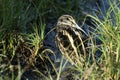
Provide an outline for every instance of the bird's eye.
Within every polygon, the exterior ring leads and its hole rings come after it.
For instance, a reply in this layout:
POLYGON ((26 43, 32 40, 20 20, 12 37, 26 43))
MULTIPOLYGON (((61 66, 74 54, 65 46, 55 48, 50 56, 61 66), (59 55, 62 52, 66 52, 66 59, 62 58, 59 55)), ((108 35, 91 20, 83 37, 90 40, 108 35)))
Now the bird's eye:
POLYGON ((66 18, 66 20, 69 20, 69 18, 66 18))
POLYGON ((63 19, 60 19, 61 22, 63 22, 63 19))

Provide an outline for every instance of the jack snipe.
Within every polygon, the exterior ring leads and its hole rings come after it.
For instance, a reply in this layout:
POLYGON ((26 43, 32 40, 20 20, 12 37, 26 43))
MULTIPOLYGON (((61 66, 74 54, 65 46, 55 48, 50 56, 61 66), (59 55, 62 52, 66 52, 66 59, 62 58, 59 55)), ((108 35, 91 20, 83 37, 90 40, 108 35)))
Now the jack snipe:
POLYGON ((62 16, 58 19, 58 20, 56 28, 57 33, 56 34, 56 43, 60 51, 64 57, 68 59, 68 61, 69 61, 73 64, 79 61, 76 60, 79 60, 79 54, 83 54, 86 53, 85 47, 87 46, 87 43, 85 42, 87 35, 82 28, 78 26, 72 16, 68 15, 64 15, 62 16))

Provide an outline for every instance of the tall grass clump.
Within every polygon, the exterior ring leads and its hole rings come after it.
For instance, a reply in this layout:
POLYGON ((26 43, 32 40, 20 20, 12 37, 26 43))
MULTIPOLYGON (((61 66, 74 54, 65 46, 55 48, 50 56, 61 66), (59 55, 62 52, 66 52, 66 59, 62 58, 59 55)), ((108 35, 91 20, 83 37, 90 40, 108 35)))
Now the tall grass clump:
POLYGON ((120 3, 115 0, 115 1, 108 0, 109 2, 110 8, 107 10, 105 15, 103 15, 103 19, 99 19, 97 16, 93 16, 89 15, 88 16, 92 18, 94 22, 97 27, 96 32, 98 34, 93 33, 93 36, 97 37, 102 43, 99 48, 99 49, 102 53, 102 56, 98 59, 100 59, 98 63, 96 64, 100 66, 95 66, 95 68, 92 73, 94 73, 90 75, 94 78, 92 79, 96 79, 96 78, 100 80, 119 80, 120 78, 120 18, 119 14, 120 16, 120 11, 119 7, 118 7, 120 3), (93 75, 95 76, 92 76, 93 75))
MULTIPOLYGON (((3 80, 20 80, 24 73, 25 72, 31 68, 37 66, 35 65, 39 65, 40 67, 39 69, 43 68, 45 62, 44 57, 45 57, 48 55, 44 56, 45 51, 43 45, 44 35, 45 27, 46 25, 42 23, 41 19, 33 21, 33 23, 29 21, 31 21, 33 20, 33 16, 30 16, 31 12, 28 12, 32 9, 30 1, 26 1, 22 0, 18 1, 14 0, 0 0, 0 37, 0 78, 3 80), (29 29, 31 31, 33 31, 33 33, 31 32, 28 33, 29 29), (30 24, 34 24, 32 25, 30 25, 30 24), (34 28, 34 29, 32 28, 33 26, 34 28)), ((33 13, 32 15, 34 15, 33 13)))
POLYGON ((43 48, 43 44, 44 34, 45 24, 40 23, 42 24, 40 25, 35 24, 34 23, 33 28, 34 26, 33 33, 29 33, 29 34, 22 33, 18 35, 12 34, 10 37, 9 36, 7 42, 4 38, 1 42, 0 45, 1 49, 0 47, 0 74, 3 79, 20 80, 24 72, 25 72, 31 68, 33 67, 37 67, 35 66, 38 65, 40 66, 39 69, 43 68, 44 64, 44 59, 46 58, 43 58, 48 56, 46 55, 45 57, 45 53, 44 55, 46 49, 43 48))

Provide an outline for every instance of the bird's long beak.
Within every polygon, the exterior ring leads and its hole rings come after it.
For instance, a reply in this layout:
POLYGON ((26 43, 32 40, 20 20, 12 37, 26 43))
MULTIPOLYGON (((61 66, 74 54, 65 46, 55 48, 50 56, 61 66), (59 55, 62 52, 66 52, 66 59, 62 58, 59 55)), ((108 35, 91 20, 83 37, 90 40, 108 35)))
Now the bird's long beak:
POLYGON ((76 24, 74 27, 78 29, 79 30, 80 30, 85 33, 85 35, 89 36, 88 35, 81 27, 80 27, 76 24))

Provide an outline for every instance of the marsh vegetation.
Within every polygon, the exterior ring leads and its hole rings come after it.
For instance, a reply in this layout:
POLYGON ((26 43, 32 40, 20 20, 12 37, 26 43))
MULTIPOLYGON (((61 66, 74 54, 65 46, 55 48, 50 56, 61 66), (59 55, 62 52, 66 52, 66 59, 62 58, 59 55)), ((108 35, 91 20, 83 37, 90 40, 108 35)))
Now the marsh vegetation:
POLYGON ((94 2, 97 8, 97 12, 96 10, 91 8, 90 6, 91 4, 91 0, 0 0, 0 80, 119 80, 120 78, 120 11, 119 7, 120 1, 118 0, 100 0, 103 1, 107 1, 109 5, 109 8, 104 8, 104 13, 100 8, 99 0, 94 0, 94 2), (55 49, 57 49, 54 45, 55 26, 58 18, 59 17, 64 14, 68 14, 73 16, 76 20, 79 25, 83 24, 81 23, 88 24, 86 25, 88 26, 83 28, 89 28, 84 30, 87 30, 90 36, 89 39, 91 44, 90 45, 90 49, 89 56, 79 56, 78 61, 82 59, 82 63, 75 65, 71 66, 66 70, 65 64, 66 66, 68 62, 68 60, 64 61, 62 56, 61 60, 60 58, 60 63, 58 67, 56 67, 55 61, 57 57, 56 55, 60 53, 55 49), (51 59, 51 54, 54 58, 51 59), (51 43, 53 45, 48 45, 51 43))

